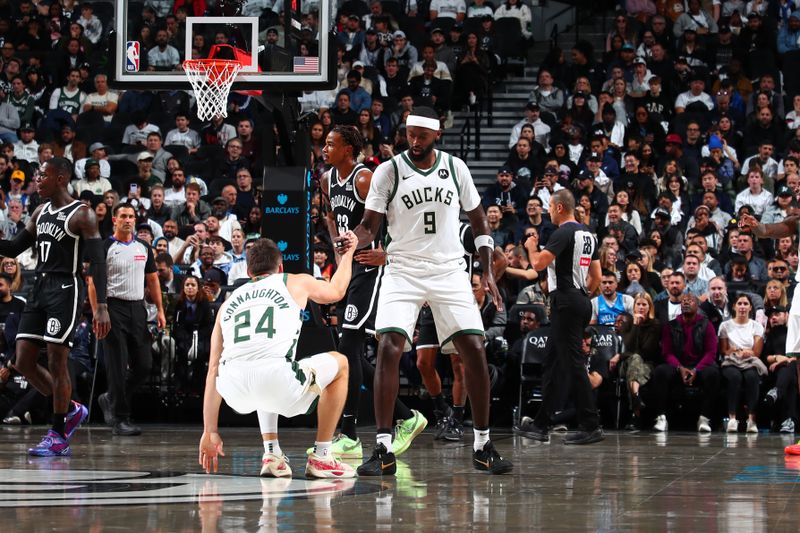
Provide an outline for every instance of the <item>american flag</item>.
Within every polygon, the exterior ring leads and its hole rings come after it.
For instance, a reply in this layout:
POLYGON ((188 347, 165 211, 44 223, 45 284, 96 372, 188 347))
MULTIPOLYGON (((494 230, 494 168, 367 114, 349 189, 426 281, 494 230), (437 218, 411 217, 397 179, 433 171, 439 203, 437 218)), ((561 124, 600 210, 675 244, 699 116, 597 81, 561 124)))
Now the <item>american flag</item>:
POLYGON ((293 61, 293 72, 298 73, 319 73, 319 57, 294 56, 293 61))

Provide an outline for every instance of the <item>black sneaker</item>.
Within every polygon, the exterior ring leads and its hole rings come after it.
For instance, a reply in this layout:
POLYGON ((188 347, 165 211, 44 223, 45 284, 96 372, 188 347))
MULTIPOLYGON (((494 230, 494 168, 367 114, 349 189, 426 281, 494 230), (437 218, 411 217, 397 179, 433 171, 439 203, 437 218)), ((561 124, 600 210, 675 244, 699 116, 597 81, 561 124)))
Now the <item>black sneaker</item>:
POLYGON ((483 449, 473 452, 473 465, 477 470, 490 472, 492 474, 501 474, 510 472, 513 468, 513 464, 509 461, 501 457, 494 447, 492 442, 490 441, 484 445, 483 449))
POLYGON ((462 424, 455 419, 451 417, 450 422, 442 435, 443 439, 450 442, 460 442, 462 438, 463 434, 463 428, 462 424))
POLYGON ((594 443, 602 441, 605 437, 602 429, 599 427, 590 432, 586 431, 579 431, 565 438, 564 444, 573 445, 582 445, 594 443))
POLYGON ((628 424, 625 426, 625 430, 628 431, 632 432, 639 431, 640 427, 640 420, 638 416, 634 415, 633 415, 630 420, 628 424))
POLYGON ((513 432, 518 435, 540 442, 545 443, 549 442, 550 438, 547 429, 539 428, 530 417, 527 416, 522 418, 521 422, 513 427, 513 432))
POLYGON ((386 447, 382 444, 377 444, 370 459, 357 468, 357 472, 359 476, 373 476, 394 475, 396 472, 396 461, 394 453, 387 452, 386 447))
POLYGON ((98 403, 101 409, 104 419, 105 424, 113 427, 115 420, 114 414, 113 414, 111 402, 108 392, 98 395, 98 403))
POLYGON ((636 412, 640 412, 646 407, 644 403, 641 398, 640 394, 636 393, 631 396, 631 402, 632 410, 636 412))
POLYGON ((437 422, 434 431, 434 440, 445 440, 444 436, 446 432, 451 424, 451 419, 447 416, 442 416, 437 418, 437 422))

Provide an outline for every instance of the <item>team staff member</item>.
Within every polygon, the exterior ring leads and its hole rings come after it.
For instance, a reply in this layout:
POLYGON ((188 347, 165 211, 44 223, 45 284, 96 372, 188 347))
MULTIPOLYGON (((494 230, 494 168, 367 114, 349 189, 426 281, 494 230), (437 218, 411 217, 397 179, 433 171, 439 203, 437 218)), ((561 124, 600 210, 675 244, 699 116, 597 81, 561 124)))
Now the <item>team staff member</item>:
MULTIPOLYGON (((108 308, 112 327, 103 344, 108 385, 108 391, 97 398, 106 422, 112 426, 113 435, 131 436, 140 435, 141 429, 130 422, 130 404, 133 393, 148 377, 152 363, 152 358, 144 299, 146 285, 152 301, 157 306, 157 325, 159 329, 164 328, 166 324, 158 275, 152 251, 145 242, 135 237, 133 232, 136 225, 136 211, 130 204, 119 204, 113 209, 112 218, 114 233, 104 243, 108 276, 107 281, 108 308)), ((94 307, 94 285, 90 284, 89 291, 91 301, 94 307)))
MULTIPOLYGON (((537 272, 547 268, 551 307, 551 332, 545 369, 543 389, 543 403, 534 421, 522 427, 520 433, 524 436, 544 442, 549 441, 548 428, 551 422, 549 418, 559 398, 553 373, 554 369, 561 367, 568 373, 575 399, 579 431, 565 440, 565 444, 590 444, 604 439, 586 366, 586 358, 582 350, 583 332, 588 325, 592 314, 592 305, 589 297, 598 287, 601 277, 601 270, 595 237, 586 226, 578 223, 574 217, 575 201, 571 192, 564 190, 555 193, 550 199, 549 208, 551 220, 559 227, 551 236, 545 249, 540 252, 530 251, 531 264, 537 272)), ((562 379, 558 386, 566 385, 562 379)))

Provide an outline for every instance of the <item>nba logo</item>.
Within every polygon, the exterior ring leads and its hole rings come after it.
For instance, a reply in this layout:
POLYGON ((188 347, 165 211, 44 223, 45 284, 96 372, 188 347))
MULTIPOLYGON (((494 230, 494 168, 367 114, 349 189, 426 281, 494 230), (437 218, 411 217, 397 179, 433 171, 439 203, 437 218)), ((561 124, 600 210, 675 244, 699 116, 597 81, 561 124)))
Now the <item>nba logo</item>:
POLYGON ((140 43, 137 41, 127 41, 126 46, 126 66, 125 68, 126 72, 138 72, 140 65, 140 43))

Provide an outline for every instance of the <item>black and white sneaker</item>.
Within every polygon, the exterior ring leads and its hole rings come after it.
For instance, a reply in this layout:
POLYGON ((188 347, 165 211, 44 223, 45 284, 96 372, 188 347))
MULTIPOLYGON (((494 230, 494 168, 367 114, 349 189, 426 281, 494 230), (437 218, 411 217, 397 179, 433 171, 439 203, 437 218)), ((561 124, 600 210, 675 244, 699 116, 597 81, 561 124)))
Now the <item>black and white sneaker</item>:
POLYGON ((437 422, 434 431, 434 440, 445 440, 444 436, 449 427, 451 423, 450 417, 446 416, 442 416, 437 418, 437 422))
POLYGON ((501 457, 494 447, 492 442, 490 441, 484 445, 483 449, 473 452, 473 465, 477 470, 490 472, 492 474, 501 474, 511 472, 513 468, 513 464, 509 461, 501 457))
POLYGON ((532 418, 526 416, 522 418, 519 424, 514 426, 513 429, 513 433, 535 441, 546 443, 550 441, 548 429, 537 427, 532 418))
POLYGON ((370 459, 357 468, 357 472, 359 476, 375 476, 394 475, 396 472, 396 463, 395 454, 387 451, 386 447, 382 444, 377 444, 370 459))
POLYGON ((442 437, 445 441, 452 442, 460 442, 463 436, 463 427, 461 423, 454 418, 450 418, 450 422, 443 433, 442 437))

